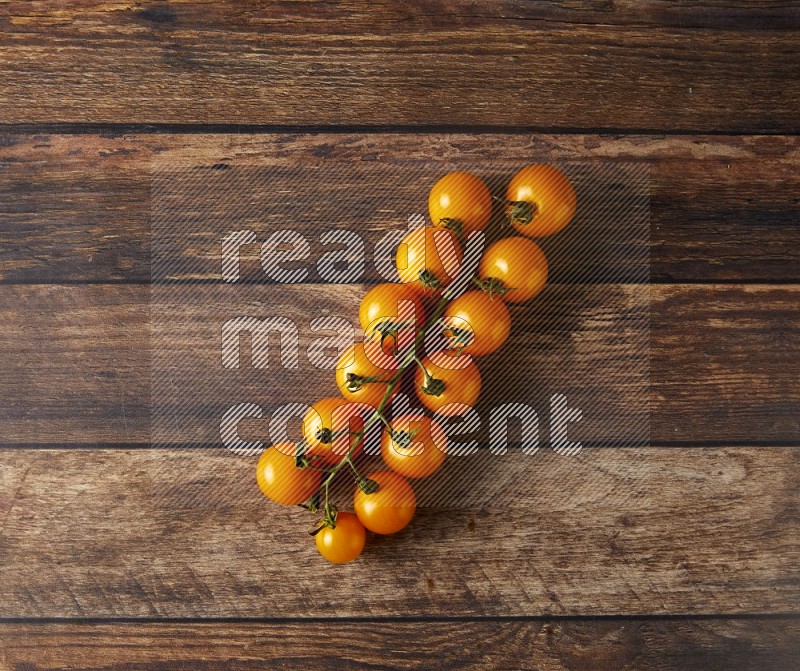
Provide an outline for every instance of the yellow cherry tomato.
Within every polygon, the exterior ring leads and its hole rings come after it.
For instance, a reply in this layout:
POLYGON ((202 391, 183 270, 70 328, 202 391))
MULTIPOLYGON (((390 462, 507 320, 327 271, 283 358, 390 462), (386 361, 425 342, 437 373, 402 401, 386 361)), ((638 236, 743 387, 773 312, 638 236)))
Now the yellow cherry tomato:
POLYGON ((334 563, 346 563, 356 559, 361 553, 366 543, 366 533, 364 527, 355 514, 347 512, 340 512, 336 514, 333 527, 327 524, 315 535, 316 548, 325 559, 334 563))
POLYGON ((469 173, 463 172, 454 172, 444 176, 436 182, 429 195, 429 213, 434 227, 443 227, 452 230, 459 236, 467 236, 474 231, 483 230, 491 219, 492 199, 489 190, 481 179, 469 173))
POLYGON ((384 283, 374 287, 363 297, 359 311, 359 319, 367 337, 382 343, 384 351, 388 354, 396 354, 398 350, 413 344, 418 329, 425 325, 425 310, 417 291, 407 284, 384 283))
POLYGON ((457 274, 462 260, 462 251, 455 234, 443 228, 421 227, 410 231, 403 239, 398 247, 396 255, 396 265, 401 282, 413 287, 421 292, 436 292, 451 283, 457 274))
POLYGON ((391 471, 378 471, 368 475, 367 480, 371 481, 377 486, 376 490, 370 493, 364 492, 362 488, 357 486, 354 495, 354 507, 356 514, 363 525, 372 532, 382 534, 391 534, 399 531, 409 524, 416 511, 416 497, 413 489, 406 479, 398 474, 391 471))
POLYGON ((545 286, 548 274, 548 263, 545 254, 534 241, 519 236, 499 240, 491 245, 484 254, 479 265, 478 276, 491 295, 500 295, 506 303, 519 303, 527 301, 537 295, 545 286))
POLYGON ((447 439, 442 427, 426 415, 411 413, 399 417, 391 422, 391 430, 387 427, 384 431, 381 443, 381 453, 384 463, 393 471, 408 478, 423 478, 428 477, 440 469, 444 463, 447 449, 447 439))
POLYGON ((259 488, 266 497, 280 504, 287 505, 296 505, 307 501, 321 485, 322 472, 311 468, 297 468, 294 454, 294 444, 286 442, 267 448, 262 454, 257 465, 256 477, 259 488))
POLYGON ((537 164, 524 168, 514 175, 509 184, 506 192, 507 210, 512 223, 519 232, 530 237, 543 237, 560 231, 573 219, 577 205, 577 198, 575 190, 567 177, 555 167, 543 164, 537 164))
POLYGON ((351 434, 362 430, 364 425, 363 412, 359 406, 340 397, 331 397, 320 400, 309 409, 303 419, 303 436, 308 447, 306 457, 319 457, 320 465, 334 465, 340 462, 357 440, 357 436, 351 434))
MULTIPOLYGON (((378 407, 388 388, 388 382, 395 372, 396 364, 394 369, 381 367, 389 357, 381 349, 378 343, 357 343, 345 351, 338 363, 335 374, 336 383, 344 398, 349 401, 368 404, 374 408, 378 407)), ((392 393, 392 397, 397 389, 398 384, 392 393)))
POLYGON ((492 353, 501 347, 508 337, 511 329, 511 319, 508 309, 500 297, 491 297, 486 291, 469 291, 451 302, 444 311, 445 333, 452 344, 453 349, 472 356, 480 356, 492 353))
POLYGON ((481 377, 478 367, 470 357, 457 357, 441 352, 422 359, 422 367, 418 366, 415 375, 415 391, 421 403, 429 410, 444 416, 460 416, 477 402, 481 387, 481 377))

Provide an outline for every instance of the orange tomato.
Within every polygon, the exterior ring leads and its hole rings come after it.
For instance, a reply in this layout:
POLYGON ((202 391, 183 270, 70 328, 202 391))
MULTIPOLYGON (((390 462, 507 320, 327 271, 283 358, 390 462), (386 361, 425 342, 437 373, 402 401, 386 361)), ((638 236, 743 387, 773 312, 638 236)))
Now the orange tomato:
POLYGON ((396 265, 401 282, 410 286, 421 292, 435 292, 451 283, 457 274, 462 260, 462 250, 454 233, 443 228, 421 227, 410 231, 401 241, 396 254, 396 265))
POLYGON ((322 475, 320 471, 310 468, 299 469, 296 465, 294 454, 295 449, 292 443, 284 442, 268 448, 262 454, 257 465, 256 477, 259 488, 266 497, 278 503, 285 505, 296 505, 307 501, 320 486, 322 475))
MULTIPOLYGON (((335 375, 337 384, 344 398, 353 402, 366 403, 377 409, 388 388, 388 380, 393 377, 394 369, 381 367, 377 363, 389 358, 375 342, 370 349, 369 343, 357 343, 345 351, 337 364, 335 375)), ((392 395, 396 392, 398 385, 396 385, 392 395)))
POLYGON ((391 422, 391 430, 387 427, 382 435, 381 452, 384 463, 393 471, 409 478, 424 478, 430 476, 441 468, 445 460, 447 445, 447 438, 442 428, 427 416, 417 413, 411 413, 399 417, 391 422))
POLYGON ((317 456, 322 464, 334 465, 340 462, 357 440, 356 436, 349 433, 361 431, 364 425, 362 410, 359 406, 340 397, 330 397, 318 401, 306 413, 303 420, 303 435, 308 448, 306 456, 317 456))
POLYGON ((472 356, 481 356, 494 352, 502 346, 508 337, 511 327, 511 320, 509 312, 503 301, 498 297, 492 297, 486 292, 480 290, 467 292, 450 303, 444 311, 445 335, 449 337, 454 349, 472 356))
POLYGON ((384 351, 388 354, 394 354, 413 343, 416 336, 416 329, 425 326, 425 309, 415 289, 405 284, 385 283, 374 287, 363 297, 359 311, 359 319, 367 337, 382 343, 384 351))
POLYGON ((429 195, 429 213, 434 227, 443 227, 452 230, 460 237, 485 228, 491 218, 492 200, 489 190, 481 179, 469 173, 463 172, 455 172, 446 175, 437 181, 429 195))
POLYGON ((372 532, 382 534, 391 534, 401 530, 410 522, 416 512, 416 497, 413 489, 406 479, 398 474, 391 471, 381 471, 368 474, 367 479, 373 481, 377 486, 377 491, 367 494, 360 487, 356 487, 354 498, 354 506, 355 512, 362 524, 372 532))
POLYGON ((481 387, 481 377, 477 365, 468 357, 455 357, 440 351, 422 360, 424 368, 418 366, 415 375, 415 391, 421 403, 430 411, 446 416, 457 416, 462 414, 477 402, 481 387))
POLYGON ((521 233, 530 237, 543 237, 560 231, 573 219, 577 205, 577 198, 575 190, 567 177, 558 169, 550 165, 538 164, 525 167, 514 175, 508 186, 506 194, 508 213, 515 228, 521 233))
POLYGON ((523 237, 512 237, 500 240, 491 245, 484 254, 479 265, 478 276, 489 288, 491 294, 497 289, 506 303, 518 303, 526 301, 538 294, 546 284, 548 273, 548 263, 545 254, 535 242, 523 237))
POLYGON ((364 527, 355 514, 347 512, 340 512, 335 515, 334 526, 327 525, 315 535, 315 543, 320 554, 326 559, 334 563, 345 563, 353 560, 361 554, 366 542, 366 533, 364 527))

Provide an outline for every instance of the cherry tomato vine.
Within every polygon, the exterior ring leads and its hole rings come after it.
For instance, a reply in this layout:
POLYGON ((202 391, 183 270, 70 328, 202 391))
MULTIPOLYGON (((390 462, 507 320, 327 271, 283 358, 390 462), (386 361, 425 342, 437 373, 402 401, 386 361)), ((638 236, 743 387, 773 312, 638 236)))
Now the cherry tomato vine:
POLYGON ((435 418, 462 414, 476 403, 481 389, 481 374, 473 359, 500 349, 511 331, 511 318, 507 304, 522 303, 536 296, 546 284, 548 269, 546 255, 531 238, 548 236, 563 229, 574 216, 577 200, 573 186, 562 172, 551 165, 530 165, 513 175, 503 198, 494 197, 481 179, 466 172, 449 173, 436 182, 428 198, 432 225, 409 231, 398 248, 396 264, 401 283, 374 286, 364 297, 358 315, 366 337, 343 353, 335 374, 341 396, 323 399, 312 406, 303 421, 303 439, 297 443, 280 443, 267 448, 259 458, 256 481, 264 495, 280 504, 302 506, 321 517, 311 532, 319 553, 333 563, 344 563, 359 557, 366 543, 366 530, 387 535, 405 528, 416 512, 416 498, 409 479, 429 477, 443 467, 448 441, 435 418), (490 222, 493 201, 500 203, 508 222, 520 235, 500 239, 485 250, 472 283, 476 287, 452 300, 447 288, 457 275, 463 258, 461 244, 472 232, 484 230, 490 222), (385 413, 409 367, 415 367, 414 386, 417 397, 433 418, 418 412, 387 420, 385 413), (386 469, 362 475, 355 463, 367 433, 376 422, 382 422, 381 455, 386 469), (356 482, 352 512, 339 511, 331 500, 330 488, 338 473, 347 469, 356 482), (441 327, 447 347, 422 358, 420 351, 429 328, 441 327), (425 305, 434 306, 426 320, 425 305), (363 409, 372 410, 365 420, 363 409))

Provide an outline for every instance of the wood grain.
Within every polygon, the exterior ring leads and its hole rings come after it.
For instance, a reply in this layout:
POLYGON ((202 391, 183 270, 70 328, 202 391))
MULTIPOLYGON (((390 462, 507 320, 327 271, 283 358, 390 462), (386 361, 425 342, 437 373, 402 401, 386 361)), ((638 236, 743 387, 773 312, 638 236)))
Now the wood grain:
POLYGON ((667 3, 521 3, 510 0, 486 7, 464 0, 416 3, 384 2, 288 3, 87 3, 78 8, 47 2, 4 2, 0 11, 5 26, 0 52, 0 100, 14 102, 0 106, 0 123, 50 123, 65 122, 310 125, 377 124, 479 124, 516 127, 796 132, 798 85, 797 9, 775 1, 747 9, 733 2, 713 3, 713 8, 673 8, 667 3))
MULTIPOLYGON (((315 170, 340 177, 335 185, 338 218, 334 221, 312 211, 310 217, 292 217, 292 227, 314 240, 323 226, 359 227, 369 243, 406 220, 408 204, 424 201, 429 178, 452 169, 472 170, 479 165, 504 174, 529 161, 576 161, 590 165, 645 164, 650 167, 651 276, 658 281, 798 281, 800 264, 799 138, 783 137, 529 135, 311 134, 224 135, 35 135, 0 133, 0 282, 145 282, 150 280, 151 219, 150 180, 153 167, 176 165, 201 167, 251 165, 274 170, 274 179, 267 184, 281 190, 288 211, 305 210, 304 201, 327 202, 326 194, 309 175, 315 170), (360 169, 380 174, 407 173, 406 180, 387 179, 384 186, 393 190, 393 204, 388 210, 380 204, 381 188, 365 190, 363 181, 354 179, 360 169), (306 172, 303 181, 286 175, 292 169, 306 172)), ((608 282, 621 268, 599 266, 586 241, 611 239, 601 220, 582 220, 585 231, 567 229, 551 251, 554 281, 584 281, 604 270, 608 282)), ((218 242, 198 220, 193 230, 195 246, 185 251, 203 278, 219 276, 218 242)), ((208 187, 208 200, 225 201, 225 195, 208 187)), ((311 268, 321 249, 312 246, 311 268)))
MULTIPOLYGON (((344 668, 405 669, 793 669, 799 649, 800 559, 800 380, 800 300, 799 7, 790 3, 547 0, 543 2, 450 0, 298 2, 64 2, 0 0, 0 361, 0 666, 3 670, 344 668), (202 447, 202 434, 172 435, 185 449, 151 449, 151 321, 152 171, 178 165, 223 176, 246 164, 269 173, 247 198, 275 190, 283 201, 261 225, 285 218, 311 239, 325 226, 360 227, 369 245, 423 204, 432 178, 454 168, 506 176, 532 161, 649 167, 651 289, 651 447, 588 447, 574 458, 559 457, 546 444, 533 456, 449 458, 446 471, 417 488, 421 508, 411 528, 393 538, 372 538, 359 562, 340 568, 323 563, 308 540, 308 513, 269 505, 254 486, 253 460, 202 447)), ((588 209, 580 226, 547 243, 554 284, 532 309, 515 312, 515 335, 506 352, 486 362, 506 383, 485 385, 489 399, 542 402, 551 388, 586 396, 615 419, 613 440, 633 442, 640 423, 613 415, 642 401, 631 375, 614 375, 631 356, 620 336, 648 287, 629 260, 648 245, 646 238, 614 257, 617 229, 606 224, 602 209, 588 209)), ((208 366, 217 353, 201 328, 210 316, 194 298, 218 290, 218 240, 200 217, 183 254, 205 288, 188 289, 169 353, 183 358, 193 396, 180 392, 166 409, 216 417, 218 401, 241 392, 270 408, 295 394, 304 401, 319 395, 323 374, 290 376, 289 391, 275 389, 273 376, 243 378, 204 397, 208 366)), ((320 286, 314 274, 304 287, 253 286, 260 298, 305 322, 320 307, 352 314, 363 286, 320 286)), ((172 195, 181 212, 219 212, 239 222, 222 188, 209 179, 198 194, 172 195)), ((625 198, 624 184, 612 176, 609 191, 625 198)), ((248 279, 264 283, 251 258, 248 279)))
POLYGON ((356 668, 418 670, 474 670, 605 671, 633 668, 642 671, 742 671, 757 668, 763 671, 780 671, 791 668, 796 657, 800 627, 796 619, 787 618, 739 620, 722 618, 711 620, 645 620, 564 622, 560 621, 466 621, 451 622, 341 621, 270 623, 5 624, 0 626, 0 654, 6 669, 48 671, 79 668, 124 671, 136 668, 164 671, 190 666, 194 670, 247 671, 269 667, 287 670, 356 668))
MULTIPOLYGON (((57 286, 5 285, 0 292, 0 355, 6 363, 0 374, 0 440, 6 444, 115 443, 147 443, 150 438, 150 287, 133 285, 57 286)), ((798 437, 800 390, 795 372, 800 325, 798 290, 795 286, 658 285, 650 287, 650 368, 651 438, 652 442, 795 442, 798 437)), ((581 374, 596 387, 597 399, 621 408, 642 397, 625 393, 631 379, 612 366, 630 351, 619 343, 619 320, 630 314, 630 301, 648 287, 581 287, 574 286, 550 287, 533 307, 514 308, 515 330, 509 345, 484 363, 510 380, 505 392, 487 378, 487 398, 511 400, 510 394, 534 399, 580 383, 581 374), (542 375, 539 386, 527 382, 530 369, 542 375), (607 363, 617 374, 596 378, 607 363), (572 373, 563 369, 564 361, 577 364, 572 373), (569 307, 582 300, 580 312, 569 307)), ((224 401, 225 408, 242 400, 236 393, 248 392, 267 410, 288 399, 306 402, 334 389, 331 373, 306 367, 286 372, 286 391, 276 387, 272 369, 234 376, 200 400, 187 392, 177 396, 172 410, 218 417, 214 405, 224 401)), ((219 342, 202 335, 218 316, 193 301, 214 287, 188 288, 184 305, 176 307, 172 347, 202 390, 206 370, 219 370, 219 342)), ((364 286, 289 285, 259 288, 261 305, 277 304, 288 316, 297 316, 301 327, 324 310, 353 319, 364 286)))
POLYGON ((254 458, 237 457, 223 450, 2 450, 3 538, 0 617, 277 617, 550 615, 748 613, 780 612, 795 609, 800 590, 795 569, 798 556, 798 488, 796 478, 799 451, 789 448, 653 449, 646 451, 609 449, 586 450, 577 457, 562 457, 549 450, 516 459, 536 459, 542 469, 516 505, 502 508, 421 508, 408 531, 390 537, 372 538, 359 561, 341 567, 322 562, 306 532, 313 518, 300 508, 282 509, 262 497, 253 478, 254 458), (598 475, 617 487, 597 487, 598 475))

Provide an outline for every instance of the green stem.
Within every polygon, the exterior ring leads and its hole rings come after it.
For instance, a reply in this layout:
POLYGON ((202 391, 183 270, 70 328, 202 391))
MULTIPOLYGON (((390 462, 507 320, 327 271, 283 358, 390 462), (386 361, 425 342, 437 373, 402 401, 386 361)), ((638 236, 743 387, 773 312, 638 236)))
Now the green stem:
POLYGON ((353 472, 354 475, 357 482, 361 480, 362 478, 361 474, 359 472, 353 463, 350 459, 346 459, 347 462, 353 472))
POLYGON ((391 429, 391 425, 390 424, 383 414, 380 414, 379 417, 382 422, 387 428, 391 429))
POLYGON ((414 360, 422 371, 423 371, 426 377, 430 376, 422 361, 416 356, 415 355, 414 360))

